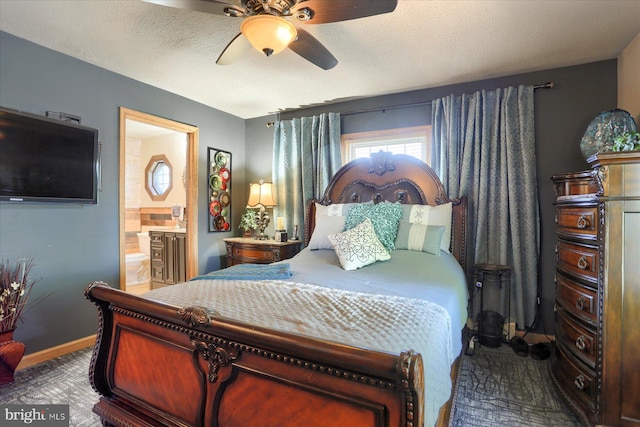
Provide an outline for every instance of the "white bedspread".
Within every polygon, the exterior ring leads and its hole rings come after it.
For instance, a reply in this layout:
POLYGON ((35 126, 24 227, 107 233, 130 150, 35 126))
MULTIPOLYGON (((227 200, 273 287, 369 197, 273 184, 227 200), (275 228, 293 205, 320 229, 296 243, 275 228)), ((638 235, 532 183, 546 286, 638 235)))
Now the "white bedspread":
POLYGON ((435 425, 439 409, 449 398, 451 389, 450 368, 455 358, 452 343, 451 319, 447 311, 439 305, 425 300, 404 297, 355 292, 282 281, 244 281, 198 280, 175 286, 165 287, 146 293, 143 297, 182 307, 189 306, 205 306, 220 316, 275 329, 315 337, 360 347, 397 353, 411 349, 421 353, 425 364, 425 426, 435 425))

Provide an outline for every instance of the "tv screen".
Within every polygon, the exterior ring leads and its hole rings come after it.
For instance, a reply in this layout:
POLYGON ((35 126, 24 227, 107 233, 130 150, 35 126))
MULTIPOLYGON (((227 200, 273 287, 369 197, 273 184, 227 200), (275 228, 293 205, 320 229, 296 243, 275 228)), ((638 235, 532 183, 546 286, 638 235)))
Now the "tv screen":
POLYGON ((0 107, 0 202, 40 202, 97 204, 98 174, 98 130, 68 122, 6 109, 0 107))

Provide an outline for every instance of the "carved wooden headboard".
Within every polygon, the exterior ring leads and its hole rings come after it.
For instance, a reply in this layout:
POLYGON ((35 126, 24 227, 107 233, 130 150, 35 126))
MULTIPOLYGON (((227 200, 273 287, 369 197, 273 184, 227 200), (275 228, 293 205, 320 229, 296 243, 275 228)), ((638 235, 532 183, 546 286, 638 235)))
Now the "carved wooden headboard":
POLYGON ((449 199, 445 193, 442 183, 433 169, 415 157, 401 154, 395 155, 388 152, 381 151, 372 154, 370 158, 360 158, 346 164, 333 176, 325 191, 323 198, 319 201, 310 200, 305 218, 305 245, 307 245, 315 227, 315 202, 325 205, 336 203, 359 203, 372 201, 376 203, 383 201, 398 202, 406 204, 426 204, 434 206, 451 202, 453 207, 451 251, 466 272, 466 198, 462 197, 454 200, 449 199))

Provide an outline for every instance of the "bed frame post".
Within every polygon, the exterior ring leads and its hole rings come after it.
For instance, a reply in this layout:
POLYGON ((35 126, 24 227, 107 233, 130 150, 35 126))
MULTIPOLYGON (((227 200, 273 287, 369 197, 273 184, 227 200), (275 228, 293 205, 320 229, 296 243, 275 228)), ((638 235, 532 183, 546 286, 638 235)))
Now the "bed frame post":
POLYGON ((94 298, 92 294, 92 290, 97 287, 102 287, 111 288, 105 283, 100 281, 96 281, 89 284, 84 292, 84 297, 96 304, 98 311, 98 327, 95 344, 90 362, 89 375, 90 384, 95 391, 103 396, 111 396, 111 392, 107 380, 106 371, 108 352, 113 329, 113 315, 109 307, 109 303, 94 298))

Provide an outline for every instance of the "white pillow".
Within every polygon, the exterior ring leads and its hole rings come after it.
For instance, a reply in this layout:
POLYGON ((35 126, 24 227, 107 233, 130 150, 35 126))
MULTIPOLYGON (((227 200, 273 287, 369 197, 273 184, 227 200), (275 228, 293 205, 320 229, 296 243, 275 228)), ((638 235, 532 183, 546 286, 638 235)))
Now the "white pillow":
POLYGON ((418 224, 437 226, 444 226, 445 228, 442 236, 441 249, 450 254, 450 250, 452 213, 452 202, 445 204, 436 206, 424 205, 403 205, 403 216, 402 220, 418 224))
POLYGON ((339 233, 344 230, 346 216, 334 216, 316 215, 316 220, 315 227, 308 245, 310 250, 327 249, 333 249, 333 245, 328 238, 329 235, 339 233))
POLYGON ((316 221, 319 216, 347 216, 348 212, 354 204, 352 203, 323 205, 319 203, 315 203, 316 213, 316 221))
POLYGON ((378 261, 383 261, 391 258, 389 254, 376 235, 373 225, 370 219, 366 219, 365 221, 347 231, 340 233, 327 236, 334 246, 334 249, 344 270, 355 270, 378 261))
POLYGON ((315 205, 315 227, 310 240, 309 245, 309 250, 328 249, 333 249, 333 246, 326 236, 337 233, 344 231, 346 216, 348 212, 354 204, 353 203, 341 204, 332 204, 326 206, 316 202, 315 205))

